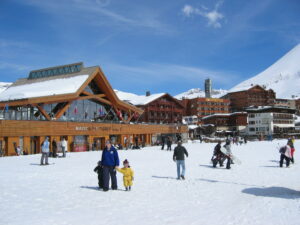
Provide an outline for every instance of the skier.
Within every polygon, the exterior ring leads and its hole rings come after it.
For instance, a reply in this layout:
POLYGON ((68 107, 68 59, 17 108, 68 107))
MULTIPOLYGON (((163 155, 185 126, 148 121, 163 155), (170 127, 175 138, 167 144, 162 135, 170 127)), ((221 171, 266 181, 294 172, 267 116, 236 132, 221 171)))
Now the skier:
POLYGON ((223 146, 226 150, 226 159, 227 157, 226 169, 231 169, 230 164, 232 164, 232 161, 230 155, 231 157, 232 151, 231 153, 231 148, 230 141, 228 140, 226 140, 226 142, 224 146, 223 146))
POLYGON ((165 142, 165 137, 163 136, 161 137, 162 141, 162 145, 161 150, 164 150, 165 142))
POLYGON ((289 167, 289 164, 292 157, 291 152, 291 148, 289 144, 286 145, 280 148, 279 153, 281 154, 280 157, 280 167, 284 166, 283 165, 283 162, 285 159, 286 163, 286 167, 289 167))
POLYGON ((47 136, 42 144, 42 153, 41 158, 40 165, 44 165, 44 158, 45 160, 45 165, 49 165, 48 161, 49 149, 50 144, 48 140, 48 138, 47 136))
POLYGON ((52 157, 56 158, 57 156, 57 143, 55 137, 52 142, 52 157))
POLYGON ((67 141, 66 141, 64 137, 63 140, 62 139, 61 144, 63 155, 62 157, 66 157, 66 153, 68 145, 67 141))
POLYGON ((169 151, 173 150, 171 148, 172 142, 171 137, 168 137, 167 142, 167 150, 171 150, 169 151))
POLYGON ((111 181, 111 186, 113 190, 117 190, 117 180, 115 167, 119 166, 119 158, 117 150, 114 148, 109 140, 106 141, 106 146, 103 151, 102 154, 102 158, 101 160, 103 168, 103 191, 108 191, 109 189, 109 181, 111 177, 112 183, 111 181))
POLYGON ((94 169, 94 173, 95 171, 98 175, 98 184, 100 189, 104 188, 103 187, 103 169, 101 161, 98 161, 97 165, 94 169))
POLYGON ((187 158, 188 157, 188 153, 186 149, 182 145, 182 141, 180 140, 176 143, 178 143, 174 150, 173 159, 176 163, 177 165, 177 179, 180 180, 180 178, 185 179, 185 156, 184 156, 185 154, 187 158), (182 168, 182 172, 180 174, 180 167, 182 168))
POLYGON ((291 150, 291 160, 290 160, 293 165, 294 163, 294 154, 295 150, 294 143, 295 139, 291 138, 289 140, 288 138, 288 143, 286 143, 290 146, 291 150))
POLYGON ((132 169, 130 167, 129 163, 127 159, 126 158, 123 162, 123 165, 124 167, 120 169, 119 167, 116 167, 116 170, 121 173, 123 174, 123 183, 125 187, 126 192, 131 190, 131 187, 133 183, 134 177, 134 173, 132 169))
POLYGON ((219 143, 215 146, 213 155, 212 160, 213 164, 213 168, 214 166, 215 168, 219 161, 220 168, 221 167, 223 167, 223 162, 225 161, 226 157, 222 151, 221 150, 221 143, 223 142, 219 141, 217 142, 219 143))

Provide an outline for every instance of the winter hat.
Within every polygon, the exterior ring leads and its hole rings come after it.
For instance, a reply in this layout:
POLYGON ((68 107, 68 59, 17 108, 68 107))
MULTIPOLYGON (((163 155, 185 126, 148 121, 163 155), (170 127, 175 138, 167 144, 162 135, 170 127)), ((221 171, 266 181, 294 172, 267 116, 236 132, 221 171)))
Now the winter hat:
POLYGON ((126 158, 123 162, 123 164, 129 164, 129 162, 126 158))

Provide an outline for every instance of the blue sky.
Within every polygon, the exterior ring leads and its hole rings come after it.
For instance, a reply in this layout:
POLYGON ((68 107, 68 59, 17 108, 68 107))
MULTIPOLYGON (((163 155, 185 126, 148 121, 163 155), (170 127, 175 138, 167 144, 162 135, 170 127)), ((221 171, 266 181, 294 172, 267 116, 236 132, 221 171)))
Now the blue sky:
POLYGON ((0 82, 12 82, 20 78, 27 77, 30 70, 82 61, 87 66, 100 65, 114 89, 141 94, 148 90, 153 93, 166 92, 175 95, 193 88, 203 88, 204 79, 211 78, 214 88, 229 89, 240 82, 257 74, 269 66, 300 42, 300 0, 253 0, 249 1, 239 0, 168 0, 164 1, 152 0, 38 0, 0 0, 0 82))

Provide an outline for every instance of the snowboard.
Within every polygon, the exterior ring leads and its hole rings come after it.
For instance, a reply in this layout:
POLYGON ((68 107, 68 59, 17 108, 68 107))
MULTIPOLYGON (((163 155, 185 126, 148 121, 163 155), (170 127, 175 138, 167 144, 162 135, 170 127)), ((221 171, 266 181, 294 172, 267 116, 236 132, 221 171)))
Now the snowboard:
POLYGON ((229 156, 232 160, 233 162, 239 165, 241 164, 241 160, 234 155, 232 154, 227 154, 227 150, 223 147, 221 148, 221 152, 227 156, 229 156))

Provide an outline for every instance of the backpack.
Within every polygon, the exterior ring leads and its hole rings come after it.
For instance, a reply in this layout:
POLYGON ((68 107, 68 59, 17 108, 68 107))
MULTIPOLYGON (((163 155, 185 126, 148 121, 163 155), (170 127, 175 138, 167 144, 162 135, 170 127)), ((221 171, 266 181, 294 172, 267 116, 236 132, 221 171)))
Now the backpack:
POLYGON ((279 153, 284 154, 285 154, 286 150, 286 146, 284 146, 280 148, 279 153))

